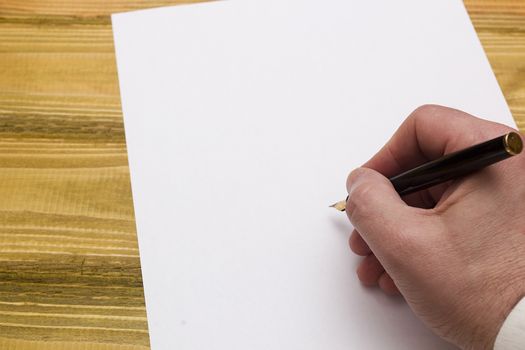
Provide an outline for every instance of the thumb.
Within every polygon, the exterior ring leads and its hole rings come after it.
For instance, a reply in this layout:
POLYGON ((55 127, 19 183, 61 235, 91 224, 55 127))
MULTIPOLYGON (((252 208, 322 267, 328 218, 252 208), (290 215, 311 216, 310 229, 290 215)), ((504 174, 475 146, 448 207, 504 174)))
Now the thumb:
POLYGON ((376 171, 368 168, 361 167, 353 171, 349 176, 347 182, 348 197, 346 205, 346 212, 351 222, 376 255, 386 257, 397 253, 406 242, 410 232, 414 232, 421 224, 421 218, 420 209, 408 206, 399 196, 388 179, 376 171))

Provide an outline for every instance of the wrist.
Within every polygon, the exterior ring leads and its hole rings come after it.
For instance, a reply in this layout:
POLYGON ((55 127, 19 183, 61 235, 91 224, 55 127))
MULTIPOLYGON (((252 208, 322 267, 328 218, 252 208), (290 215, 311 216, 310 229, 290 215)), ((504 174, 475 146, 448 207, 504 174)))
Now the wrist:
MULTIPOLYGON (((480 340, 482 338, 481 349, 493 350, 499 333, 502 327, 514 308, 525 296, 525 286, 522 280, 514 280, 515 283, 510 284, 504 289, 495 288, 496 293, 493 293, 493 300, 488 300, 485 302, 491 306, 486 308, 487 312, 482 316, 481 323, 486 323, 486 325, 479 328, 478 335, 480 340)), ((472 349, 477 349, 480 347, 473 345, 472 349)))
POLYGON ((444 336, 464 350, 493 350, 499 331, 510 313, 525 295, 525 276, 521 276, 521 279, 515 278, 518 273, 507 270, 506 273, 496 273, 490 274, 496 278, 491 278, 485 274, 481 279, 479 275, 469 282, 464 282, 465 288, 457 291, 458 298, 457 313, 452 317, 454 326, 451 331, 450 337, 444 336), (477 285, 474 290, 471 285, 477 285))

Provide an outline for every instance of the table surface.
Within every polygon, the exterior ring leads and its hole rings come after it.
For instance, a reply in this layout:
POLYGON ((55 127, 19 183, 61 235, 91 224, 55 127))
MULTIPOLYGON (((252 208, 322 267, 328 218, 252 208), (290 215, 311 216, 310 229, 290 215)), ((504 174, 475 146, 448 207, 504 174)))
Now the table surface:
MULTIPOLYGON (((41 0, 2 0, 0 4, 0 199, 0 349, 147 349, 149 343, 120 100, 110 17, 110 13, 193 1, 103 0, 63 1, 41 0)), ((466 6, 519 128, 525 129, 525 0, 465 0, 466 6)))

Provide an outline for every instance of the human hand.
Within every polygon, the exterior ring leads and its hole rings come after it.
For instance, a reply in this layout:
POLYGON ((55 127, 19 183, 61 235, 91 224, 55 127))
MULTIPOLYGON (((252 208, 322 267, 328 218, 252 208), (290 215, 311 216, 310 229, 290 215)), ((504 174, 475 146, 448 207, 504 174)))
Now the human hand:
POLYGON ((355 229, 349 241, 352 252, 365 257, 356 271, 363 284, 370 286, 377 285, 388 294, 401 294, 418 317, 439 336, 465 349, 492 349, 498 330, 513 307, 525 294, 525 215, 523 204, 525 197, 525 156, 519 155, 486 168, 478 173, 400 198, 387 178, 441 156, 493 138, 514 130, 503 125, 476 118, 463 112, 445 107, 429 105, 420 107, 409 116, 390 140, 372 159, 349 175, 347 183, 348 196, 346 212, 355 229))

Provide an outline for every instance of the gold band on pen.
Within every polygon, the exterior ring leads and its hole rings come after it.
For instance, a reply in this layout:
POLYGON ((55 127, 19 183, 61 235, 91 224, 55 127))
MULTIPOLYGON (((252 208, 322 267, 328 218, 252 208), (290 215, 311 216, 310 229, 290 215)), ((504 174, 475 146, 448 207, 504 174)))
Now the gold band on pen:
POLYGON ((523 143, 521 138, 518 134, 514 132, 509 132, 511 133, 506 134, 504 138, 504 145, 505 149, 509 154, 514 156, 515 155, 520 154, 523 148, 523 143))

